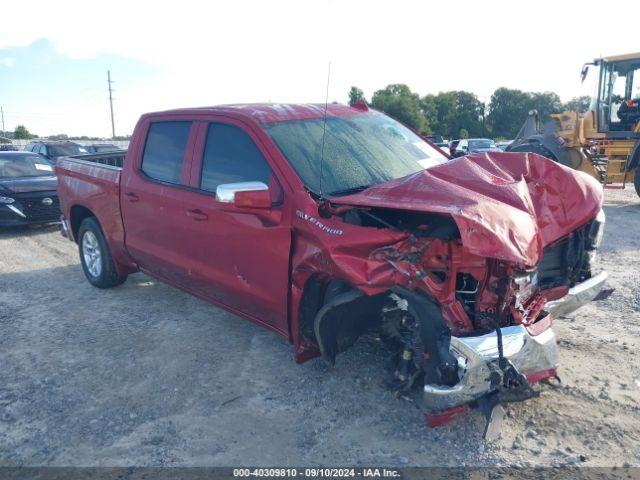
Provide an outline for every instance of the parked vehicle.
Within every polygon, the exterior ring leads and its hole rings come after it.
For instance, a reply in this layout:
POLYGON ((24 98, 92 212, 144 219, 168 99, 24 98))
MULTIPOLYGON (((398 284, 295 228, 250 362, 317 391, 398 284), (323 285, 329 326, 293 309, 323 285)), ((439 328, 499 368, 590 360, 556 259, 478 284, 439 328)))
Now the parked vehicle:
POLYGON ((456 158, 462 155, 457 155, 457 148, 461 140, 459 139, 455 139, 457 140, 452 140, 449 144, 449 151, 450 155, 452 158, 456 158))
POLYGON ((0 153, 0 227, 40 223, 55 222, 59 220, 60 214, 58 196, 56 190, 56 177, 50 162, 37 154, 21 151, 5 151, 0 153))
POLYGON ((427 139, 436 144, 440 144, 445 143, 444 138, 440 135, 432 135, 426 137, 427 139))
POLYGON ((100 153, 119 152, 124 150, 112 144, 93 144, 89 145, 85 145, 84 147, 87 153, 100 153))
POLYGON ((502 151, 506 151, 509 146, 513 141, 514 140, 501 140, 495 142, 496 147, 502 151))
POLYGON ((5 137, 0 136, 0 151, 14 151, 18 150, 12 143, 10 139, 5 137))
POLYGON ((398 122, 363 105, 268 105, 258 104, 168 111, 143 115, 136 126, 128 151, 120 156, 121 167, 101 164, 101 155, 59 159, 57 167, 64 234, 77 243, 84 273, 91 284, 102 289, 122 284, 130 273, 141 271, 270 329, 292 342, 298 363, 320 355, 331 364, 364 333, 376 332, 394 349, 397 365, 389 384, 396 393, 417 394, 431 426, 442 423, 476 403, 486 412, 489 437, 504 403, 535 397, 533 383, 557 376, 558 355, 551 313, 564 314, 593 299, 601 289, 607 273, 595 273, 593 260, 603 235, 602 191, 596 181, 540 156, 491 152, 448 161, 440 152, 398 122))
POLYGON ((466 139, 456 140, 455 151, 452 155, 454 158, 466 155, 472 153, 493 152, 497 152, 501 151, 491 139, 475 138, 473 139, 466 139))
POLYGON ((19 149, 14 145, 12 144, 10 140, 6 139, 3 139, 3 137, 0 137, 0 152, 3 151, 16 151, 19 149))
POLYGON ((68 141, 35 141, 28 144, 27 145, 24 150, 38 154, 47 159, 54 165, 59 157, 65 156, 85 154, 88 153, 85 147, 74 142, 68 141))
POLYGON ((441 149, 446 153, 448 154, 449 152, 449 144, 446 142, 443 142, 439 143, 435 143, 435 145, 439 147, 441 149))

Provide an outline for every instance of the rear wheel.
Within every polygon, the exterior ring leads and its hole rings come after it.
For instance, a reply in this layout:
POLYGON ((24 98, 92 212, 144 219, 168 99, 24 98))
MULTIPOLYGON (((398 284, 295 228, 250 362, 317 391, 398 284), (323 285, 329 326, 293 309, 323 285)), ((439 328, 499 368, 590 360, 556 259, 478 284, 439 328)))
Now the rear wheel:
POLYGON ((110 288, 121 284, 126 280, 127 276, 120 276, 117 272, 105 238, 101 228, 95 217, 89 217, 82 221, 78 231, 78 242, 80 258, 83 270, 86 277, 91 284, 99 288, 110 288))

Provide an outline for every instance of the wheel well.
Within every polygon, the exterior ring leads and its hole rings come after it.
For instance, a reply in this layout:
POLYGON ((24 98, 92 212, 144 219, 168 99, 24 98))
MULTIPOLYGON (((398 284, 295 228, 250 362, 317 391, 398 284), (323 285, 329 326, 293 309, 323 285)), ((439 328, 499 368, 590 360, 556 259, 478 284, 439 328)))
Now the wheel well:
POLYGON ((95 217, 94 213, 86 207, 80 205, 76 205, 71 208, 70 215, 70 225, 73 237, 77 242, 77 236, 79 227, 83 220, 89 217, 95 217))
POLYGON ((308 340, 316 344, 328 362, 333 365, 337 354, 344 351, 354 344, 358 337, 365 332, 378 328, 380 324, 383 302, 389 292, 369 296, 362 293, 355 287, 339 279, 329 279, 322 276, 312 276, 306 281, 299 308, 299 325, 302 335, 308 340))
POLYGON ((299 306, 299 318, 301 330, 304 336, 308 339, 315 342, 314 323, 316 315, 323 306, 336 295, 354 289, 354 287, 341 280, 337 279, 328 278, 323 275, 313 275, 306 281, 299 306))

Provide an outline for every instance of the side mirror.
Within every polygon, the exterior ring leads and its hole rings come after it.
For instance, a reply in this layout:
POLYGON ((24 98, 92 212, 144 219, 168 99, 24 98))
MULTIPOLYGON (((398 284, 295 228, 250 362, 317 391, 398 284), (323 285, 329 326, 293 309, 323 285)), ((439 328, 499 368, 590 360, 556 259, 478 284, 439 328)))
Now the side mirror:
POLYGON ((216 200, 226 206, 239 208, 260 209, 271 209, 272 203, 269 188, 264 182, 255 182, 245 182, 221 184, 216 188, 216 200))
POLYGON ((581 78, 581 79, 582 84, 585 80, 588 74, 589 69, 589 65, 588 64, 584 64, 586 65, 583 65, 580 76, 581 78))

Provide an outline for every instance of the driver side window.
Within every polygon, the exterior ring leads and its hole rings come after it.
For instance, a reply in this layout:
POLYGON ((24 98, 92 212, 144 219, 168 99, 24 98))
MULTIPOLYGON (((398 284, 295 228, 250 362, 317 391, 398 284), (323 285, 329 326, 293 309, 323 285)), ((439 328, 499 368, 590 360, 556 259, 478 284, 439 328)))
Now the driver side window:
POLYGON ((220 184, 258 181, 268 185, 272 193, 272 200, 278 201, 279 186, 268 163, 257 146, 248 134, 242 129, 233 125, 221 123, 210 123, 208 129, 202 164, 200 183, 200 188, 205 191, 214 193, 220 184))

